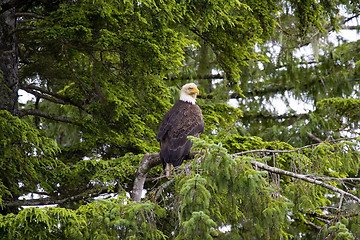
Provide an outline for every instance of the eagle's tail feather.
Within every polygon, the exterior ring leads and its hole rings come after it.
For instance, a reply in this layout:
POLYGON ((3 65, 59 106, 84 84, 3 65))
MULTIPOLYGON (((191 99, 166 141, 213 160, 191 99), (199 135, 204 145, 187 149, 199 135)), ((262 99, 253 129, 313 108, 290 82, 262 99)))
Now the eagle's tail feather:
POLYGON ((169 180, 171 177, 172 167, 170 163, 166 163, 165 171, 166 175, 166 176, 169 180))

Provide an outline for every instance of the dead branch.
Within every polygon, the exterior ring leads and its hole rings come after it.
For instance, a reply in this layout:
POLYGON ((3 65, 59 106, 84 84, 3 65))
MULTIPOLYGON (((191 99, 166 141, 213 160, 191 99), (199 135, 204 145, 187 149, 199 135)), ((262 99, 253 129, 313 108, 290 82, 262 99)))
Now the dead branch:
POLYGON ((135 177, 134 183, 133 185, 132 200, 139 202, 141 199, 141 197, 145 180, 148 173, 151 169, 152 168, 160 164, 161 162, 159 153, 145 153, 143 157, 136 172, 135 177))
MULTIPOLYGON (((288 150, 280 150, 262 149, 257 149, 245 151, 233 154, 232 156, 234 157, 238 157, 244 155, 256 153, 291 153, 298 152, 301 150, 308 148, 313 148, 325 142, 320 142, 322 143, 317 143, 308 145, 294 149, 288 150)), ((350 138, 344 138, 327 141, 329 143, 335 143, 345 141, 354 140, 358 138, 356 137, 352 137, 350 138)))
POLYGON ((292 177, 321 186, 328 189, 350 198, 354 200, 360 204, 360 199, 354 195, 340 189, 334 186, 325 183, 316 179, 315 179, 303 174, 299 174, 292 172, 269 166, 263 163, 262 163, 255 161, 251 161, 252 165, 265 170, 269 172, 275 173, 292 177))
MULTIPOLYGON (((145 153, 143 157, 136 172, 135 177, 134 183, 133 185, 132 200, 138 202, 141 200, 141 197, 143 189, 144 184, 148 173, 151 169, 152 168, 160 164, 161 164, 160 155, 159 153, 145 153)), ((190 153, 188 159, 193 159, 195 155, 200 153, 199 151, 195 151, 190 153)))

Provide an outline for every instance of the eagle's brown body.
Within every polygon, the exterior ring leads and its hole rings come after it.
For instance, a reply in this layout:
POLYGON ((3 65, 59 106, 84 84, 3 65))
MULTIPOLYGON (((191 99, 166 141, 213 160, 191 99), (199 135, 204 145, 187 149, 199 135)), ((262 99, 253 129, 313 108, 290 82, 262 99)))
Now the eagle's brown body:
MULTIPOLYGON (((195 104, 183 101, 180 99, 165 115, 160 126, 157 136, 157 139, 160 143, 160 156, 164 169, 168 170, 171 164, 175 167, 181 165, 189 153, 193 143, 186 137, 191 136, 198 137, 204 130, 204 122, 200 108, 195 104)), ((196 86, 195 87, 198 93, 196 86)))

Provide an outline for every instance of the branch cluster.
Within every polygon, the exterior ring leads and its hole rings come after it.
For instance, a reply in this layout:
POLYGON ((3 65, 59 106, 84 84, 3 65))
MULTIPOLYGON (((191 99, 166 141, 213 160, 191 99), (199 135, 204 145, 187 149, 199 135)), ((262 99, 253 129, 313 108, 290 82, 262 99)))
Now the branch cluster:
MULTIPOLYGON (((316 177, 318 176, 300 174, 274 167, 268 165, 254 160, 250 162, 255 168, 259 168, 271 173, 288 176, 314 184, 325 188, 351 199, 360 204, 360 199, 356 196, 348 192, 326 183, 324 181, 336 181, 340 182, 349 181, 360 181, 360 178, 350 178, 316 177)), ((135 174, 135 178, 133 186, 132 196, 132 200, 138 202, 140 201, 143 193, 144 185, 147 175, 152 168, 160 164, 161 164, 160 155, 159 153, 145 153, 135 174)), ((61 199, 46 198, 27 200, 21 200, 9 202, 4 202, 4 205, 9 206, 34 205, 59 204, 72 200, 85 198, 91 196, 95 196, 107 190, 103 188, 101 191, 93 192, 87 192, 74 196, 61 199)), ((302 149, 312 147, 318 145, 318 143, 291 150, 274 150, 262 149, 239 152, 231 155, 234 158, 248 154, 259 153, 291 153, 300 151, 302 149)), ((203 154, 203 152, 194 151, 189 154, 189 159, 193 159, 197 154, 203 154)), ((335 140, 332 142, 336 142, 340 140, 335 140)), ((345 140, 353 139, 352 137, 345 140)), ((158 177, 162 179, 162 176, 158 177)))
MULTIPOLYGON (((359 203, 360 205, 360 199, 356 196, 348 192, 326 183, 323 181, 336 181, 340 182, 349 181, 360 181, 360 178, 338 178, 318 177, 310 175, 299 174, 274 167, 268 165, 257 161, 252 160, 251 163, 255 168, 259 168, 272 173, 288 176, 308 182, 328 189, 334 192, 338 193, 342 196, 345 196, 359 203)), ((132 195, 132 199, 137 202, 141 200, 142 192, 147 173, 151 170, 151 168, 159 164, 160 164, 160 157, 159 153, 148 153, 144 155, 137 171, 134 183, 132 195)), ((299 148, 291 150, 274 150, 262 149, 239 152, 231 155, 234 158, 244 155, 256 153, 270 153, 274 154, 279 153, 290 153, 297 152, 303 149, 319 145, 322 141, 315 144, 309 145, 299 148)), ((190 159, 194 158, 196 154, 198 154, 201 152, 191 152, 190 159)), ((354 139, 355 138, 349 138, 345 139, 339 139, 331 142, 335 142, 354 139)))

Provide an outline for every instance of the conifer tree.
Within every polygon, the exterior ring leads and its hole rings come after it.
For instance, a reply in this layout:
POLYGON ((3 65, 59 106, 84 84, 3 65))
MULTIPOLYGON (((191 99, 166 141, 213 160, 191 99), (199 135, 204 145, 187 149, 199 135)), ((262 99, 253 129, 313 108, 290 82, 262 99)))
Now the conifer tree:
POLYGON ((359 150, 359 42, 347 40, 341 33, 358 29, 359 5, 356 1, 273 1, 175 0, 135 1, 121 0, 37 1, 4 0, 0 2, 0 170, 0 239, 300 239, 356 239, 360 237, 359 150), (161 169, 156 134, 162 117, 178 98, 179 87, 191 81, 197 83, 201 92, 197 100, 205 119, 205 132, 199 139, 193 138, 194 146, 190 159, 176 171, 172 179, 166 179, 161 169), (306 111, 299 112, 291 104, 309 106, 306 111), (309 46, 313 52, 305 56, 298 53, 309 46), (27 102, 22 102, 20 96, 29 95, 27 102), (335 33, 336 41, 330 39, 335 33), (285 109, 278 108, 281 102, 285 109))

